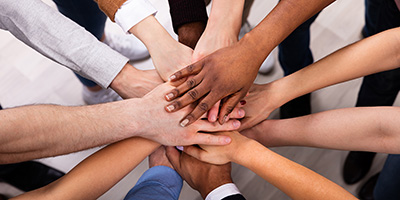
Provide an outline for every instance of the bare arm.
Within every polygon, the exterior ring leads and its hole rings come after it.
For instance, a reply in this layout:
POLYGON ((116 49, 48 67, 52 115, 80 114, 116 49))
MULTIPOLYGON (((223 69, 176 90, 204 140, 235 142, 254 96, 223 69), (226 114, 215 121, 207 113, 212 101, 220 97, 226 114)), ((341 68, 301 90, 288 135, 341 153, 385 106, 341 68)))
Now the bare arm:
POLYGON ((107 191, 138 165, 141 161, 155 150, 160 145, 156 143, 142 138, 131 138, 126 140, 113 144, 92 155, 83 161, 65 176, 53 183, 37 190, 27 193, 15 198, 16 199, 58 199, 62 200, 75 199, 96 199, 107 191))
POLYGON ((194 50, 192 61, 195 62, 221 48, 229 46, 237 42, 238 40, 238 36, 242 22, 242 17, 244 2, 244 0, 213 0, 212 6, 209 19, 205 30, 194 50))
POLYGON ((281 190, 293 199, 356 199, 354 196, 336 184, 309 169, 287 159, 271 151, 255 141, 247 138, 236 132, 227 132, 222 135, 229 135, 232 139, 232 144, 223 147, 209 146, 205 146, 201 145, 202 150, 193 146, 189 147, 185 147, 184 151, 189 154, 203 161, 218 164, 222 164, 230 161, 235 162, 248 168, 281 190))
POLYGON ((164 81, 167 81, 169 76, 174 72, 191 63, 191 59, 193 51, 192 49, 178 42, 174 39, 171 36, 157 20, 154 16, 151 15, 138 23, 128 31, 133 34, 139 38, 146 46, 152 58, 155 67, 164 81))
POLYGON ((256 140, 266 146, 305 146, 344 150, 368 151, 399 154, 400 150, 399 144, 400 142, 400 134, 397 133, 400 128, 399 119, 400 121, 400 108, 396 107, 372 107, 368 108, 364 107, 362 108, 350 108, 333 110, 291 119, 279 120, 267 120, 252 128, 244 131, 243 134, 256 140))
POLYGON ((243 122, 242 130, 255 125, 268 117, 269 113, 292 99, 316 90, 335 84, 379 72, 397 68, 400 66, 400 28, 395 28, 370 37, 337 51, 315 63, 312 64, 290 75, 267 84, 253 87, 247 100, 249 103, 246 112, 249 116, 243 122))
POLYGON ((230 137, 216 136, 212 134, 200 133, 200 131, 211 132, 226 130, 234 130, 240 127, 240 122, 236 120, 231 120, 226 124, 221 126, 215 123, 209 123, 205 120, 200 120, 191 126, 183 128, 177 124, 180 118, 189 111, 183 110, 172 115, 166 112, 163 108, 166 103, 159 91, 168 91, 172 86, 163 83, 144 97, 109 103, 90 106, 70 107, 51 105, 39 105, 0 110, 0 145, 0 163, 16 162, 51 156, 60 155, 111 143, 134 136, 147 138, 165 145, 216 144, 224 145, 230 143, 230 137))
MULTIPOLYGON (((26 106, 2 110, 0 112, 1 127, 0 130, 1 139, 0 156, 0 163, 6 163, 17 162, 39 158, 64 154, 103 145, 127 138, 135 134, 139 129, 138 121, 132 118, 130 113, 139 113, 135 107, 125 107, 127 102, 116 102, 91 106, 69 107, 54 105, 40 105, 26 106), (122 121, 119 117, 127 119, 122 121), (132 119, 129 121, 125 120, 132 119)), ((133 99, 128 102, 132 104, 137 104, 137 99, 133 99)))

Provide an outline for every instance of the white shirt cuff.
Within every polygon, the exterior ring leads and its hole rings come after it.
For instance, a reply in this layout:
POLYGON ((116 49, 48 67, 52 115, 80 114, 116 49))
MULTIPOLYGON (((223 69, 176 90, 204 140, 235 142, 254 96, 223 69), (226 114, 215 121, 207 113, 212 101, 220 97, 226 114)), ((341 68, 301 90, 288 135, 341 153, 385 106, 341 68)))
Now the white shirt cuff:
POLYGON ((236 185, 232 183, 228 183, 221 186, 220 186, 212 191, 206 196, 205 200, 220 200, 228 196, 234 195, 236 194, 240 194, 240 192, 236 186, 236 185))
POLYGON ((147 17, 151 15, 154 15, 158 12, 148 0, 127 0, 117 11, 115 15, 115 22, 122 28, 124 32, 128 32, 131 28, 141 21, 147 17))

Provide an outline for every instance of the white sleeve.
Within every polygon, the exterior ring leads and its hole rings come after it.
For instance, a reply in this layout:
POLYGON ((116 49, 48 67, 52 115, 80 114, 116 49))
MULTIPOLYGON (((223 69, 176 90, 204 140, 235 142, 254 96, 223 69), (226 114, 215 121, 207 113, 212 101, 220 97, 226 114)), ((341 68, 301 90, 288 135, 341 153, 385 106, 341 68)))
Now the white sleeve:
POLYGON ((232 183, 228 183, 221 186, 220 186, 212 191, 206 196, 205 200, 220 200, 228 196, 234 195, 236 194, 240 194, 240 192, 236 186, 236 185, 232 183))
POLYGON ((158 12, 148 0, 127 0, 117 11, 115 15, 115 22, 122 28, 124 32, 128 32, 131 28, 141 21, 147 17, 151 15, 154 15, 158 12))

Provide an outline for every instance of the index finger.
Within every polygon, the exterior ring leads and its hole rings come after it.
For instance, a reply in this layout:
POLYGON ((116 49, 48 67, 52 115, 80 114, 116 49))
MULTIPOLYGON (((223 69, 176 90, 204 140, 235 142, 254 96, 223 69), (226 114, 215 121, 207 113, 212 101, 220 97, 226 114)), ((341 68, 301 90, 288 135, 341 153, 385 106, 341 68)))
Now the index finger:
POLYGON ((169 77, 169 81, 173 82, 174 81, 180 80, 180 79, 188 76, 197 74, 198 73, 202 70, 203 66, 202 61, 201 61, 191 64, 184 68, 174 73, 169 77))

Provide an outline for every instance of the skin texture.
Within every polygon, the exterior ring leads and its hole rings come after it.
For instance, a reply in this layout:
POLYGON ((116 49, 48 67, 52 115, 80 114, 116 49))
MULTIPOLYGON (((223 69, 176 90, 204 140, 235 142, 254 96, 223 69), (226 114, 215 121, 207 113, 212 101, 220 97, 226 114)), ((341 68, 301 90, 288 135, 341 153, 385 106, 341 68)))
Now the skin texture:
POLYGON ((254 86, 246 100, 248 103, 244 108, 246 112, 246 117, 242 122, 241 130, 249 128, 257 124, 266 119, 271 112, 285 103, 295 98, 319 89, 335 84, 379 72, 398 68, 400 65, 400 28, 396 28, 378 34, 355 43, 335 52, 328 56, 290 75, 267 84, 263 85, 254 86))
POLYGON ((179 98, 170 104, 176 108, 173 110, 178 110, 187 105, 196 101, 199 101, 196 108, 181 121, 189 120, 187 124, 192 123, 211 108, 216 102, 222 99, 223 103, 220 109, 219 120, 221 124, 225 121, 227 114, 229 114, 237 103, 246 95, 252 84, 257 74, 258 69, 269 53, 299 25, 334 1, 332 0, 287 0, 280 1, 277 5, 258 26, 248 33, 237 43, 229 47, 223 48, 205 57, 201 60, 173 74, 170 78, 173 82, 194 75, 180 86, 166 94, 166 99, 169 101, 179 98))
POLYGON ((163 99, 159 92, 166 91, 172 87, 167 83, 158 87, 143 98, 142 100, 154 106, 150 109, 147 107, 141 107, 142 111, 141 118, 146 119, 152 123, 146 126, 142 126, 143 130, 143 134, 138 135, 143 137, 148 138, 168 146, 210 143, 218 145, 224 145, 230 143, 230 138, 226 137, 219 137, 213 134, 205 133, 201 133, 201 131, 214 132, 228 129, 229 130, 234 130, 240 128, 240 122, 236 120, 230 120, 228 124, 222 126, 217 123, 210 123, 206 120, 199 120, 190 126, 183 128, 178 124, 180 118, 190 111, 189 107, 182 109, 182 112, 175 114, 168 113, 162 109, 167 103, 163 99), (156 130, 160 130, 163 129, 167 131, 153 131, 156 130), (165 123, 160 123, 160 120, 167 122, 165 123))
POLYGON ((200 145, 201 148, 191 146, 184 149, 185 152, 203 161, 218 164, 223 164, 231 161, 242 165, 248 168, 281 190, 293 199, 357 199, 341 187, 318 174, 271 151, 255 141, 245 137, 237 132, 226 132, 219 134, 228 135, 232 138, 231 144, 224 146, 208 146, 200 145))
POLYGON ((195 158, 190 156, 183 152, 179 152, 175 147, 167 147, 167 155, 170 162, 174 168, 189 185, 194 189, 200 192, 200 193, 204 200, 208 194, 213 190, 217 188, 222 185, 229 183, 233 183, 231 176, 231 164, 229 163, 222 165, 216 165, 210 164, 200 161, 195 158))
POLYGON ((3 123, 0 130, 1 139, 0 156, 0 163, 8 163, 19 162, 34 159, 65 154, 111 143, 135 136, 139 136, 153 140, 166 145, 185 145, 201 143, 224 145, 230 142, 230 137, 221 137, 206 133, 201 133, 200 131, 211 132, 225 130, 234 130, 240 127, 240 121, 233 120, 222 126, 216 123, 210 123, 206 120, 200 120, 187 128, 183 128, 178 125, 172 125, 178 123, 179 119, 187 113, 189 108, 173 115, 164 111, 163 107, 167 104, 160 93, 164 92, 173 87, 166 83, 159 86, 147 95, 140 99, 136 98, 127 100, 103 104, 88 106, 71 107, 52 105, 44 105, 24 106, 0 111, 0 119, 3 123))
POLYGON ((138 98, 142 97, 153 89, 160 84, 164 82, 160 77, 156 70, 139 70, 135 68, 130 64, 126 64, 124 67, 112 82, 110 86, 113 89, 124 99, 131 98, 138 98))
POLYGON ((276 146, 304 146, 333 149, 357 151, 366 151, 399 154, 400 150, 399 146, 400 136, 398 133, 400 126, 398 122, 400 108, 396 107, 364 107, 360 108, 349 108, 327 111, 301 117, 284 120, 267 120, 252 128, 241 132, 243 135, 256 140, 265 146, 271 147, 276 146))

